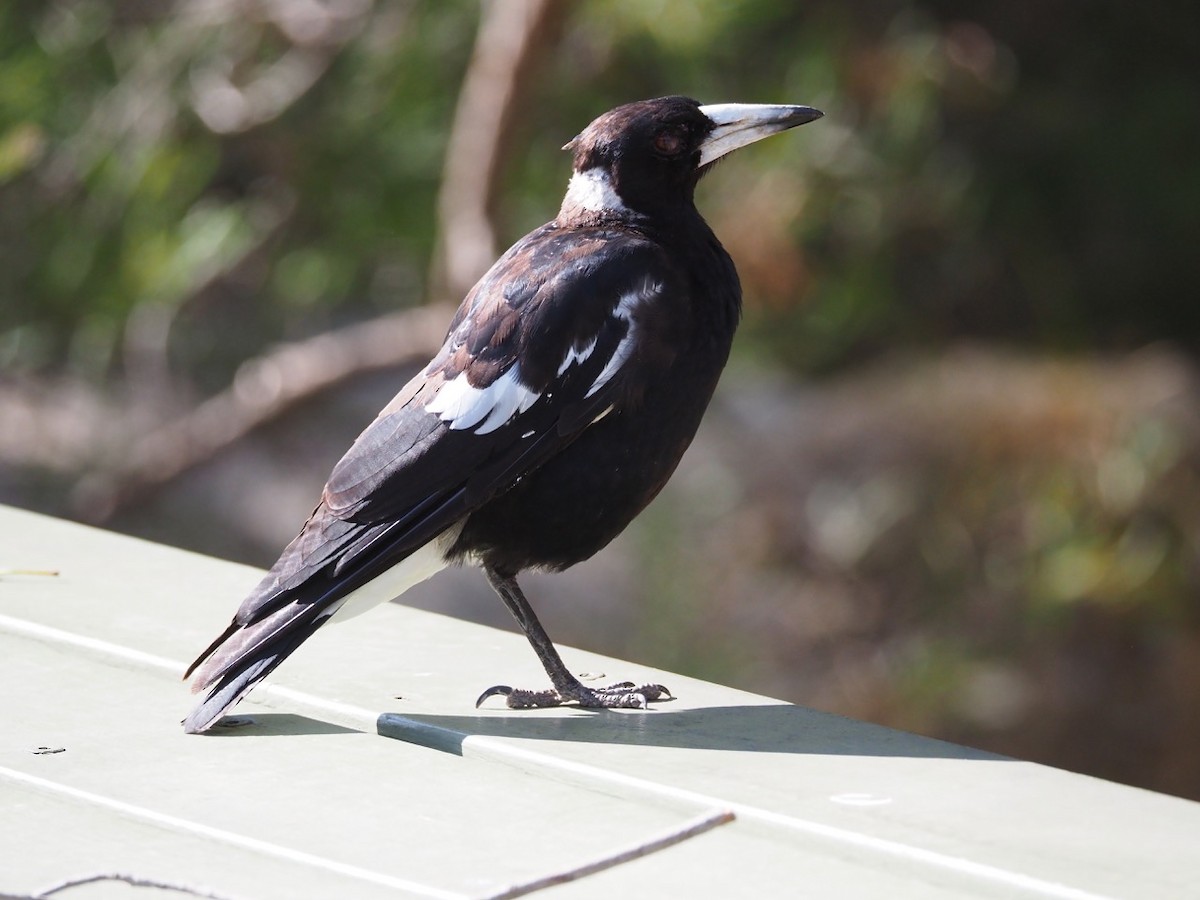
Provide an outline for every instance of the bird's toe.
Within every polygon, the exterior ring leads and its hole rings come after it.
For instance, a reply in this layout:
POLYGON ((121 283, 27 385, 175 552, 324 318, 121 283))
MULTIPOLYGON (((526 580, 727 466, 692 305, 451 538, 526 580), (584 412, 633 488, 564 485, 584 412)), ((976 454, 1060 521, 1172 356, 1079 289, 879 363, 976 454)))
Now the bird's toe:
POLYGON ((592 690, 601 701, 600 705, 611 708, 647 708, 650 703, 675 699, 669 690, 662 684, 644 684, 639 686, 627 681, 592 690))
POLYGON ((647 709, 650 703, 675 699, 670 691, 662 684, 645 684, 638 686, 633 682, 626 681, 599 688, 589 688, 579 683, 567 686, 564 690, 547 689, 538 691, 519 689, 504 685, 493 686, 482 693, 476 702, 476 708, 480 708, 485 701, 494 696, 504 696, 507 708, 515 709, 551 708, 573 703, 584 708, 598 709, 607 708, 647 709))

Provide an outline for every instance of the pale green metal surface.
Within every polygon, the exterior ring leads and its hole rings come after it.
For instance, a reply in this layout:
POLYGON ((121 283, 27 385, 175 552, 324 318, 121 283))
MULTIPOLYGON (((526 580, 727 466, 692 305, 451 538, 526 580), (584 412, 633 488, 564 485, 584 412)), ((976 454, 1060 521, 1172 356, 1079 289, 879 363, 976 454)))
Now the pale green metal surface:
MULTIPOLYGON (((668 684, 681 698, 650 711, 475 711, 478 691, 496 681, 537 687, 545 679, 523 637, 393 605, 317 634, 237 711, 254 722, 213 736, 185 736, 177 724, 192 700, 178 679, 183 663, 220 630, 259 574, 256 570, 0 507, 0 568, 58 569, 59 577, 0 576, 0 893, 27 895, 65 878, 110 872, 193 886, 224 897, 479 897, 614 853, 712 811, 731 810, 735 820, 667 849, 546 892, 560 897, 1200 897, 1200 805, 806 710, 769 699, 568 649, 563 655, 576 670, 668 684)), ((104 883, 71 889, 69 897, 149 896, 153 890, 104 883)))

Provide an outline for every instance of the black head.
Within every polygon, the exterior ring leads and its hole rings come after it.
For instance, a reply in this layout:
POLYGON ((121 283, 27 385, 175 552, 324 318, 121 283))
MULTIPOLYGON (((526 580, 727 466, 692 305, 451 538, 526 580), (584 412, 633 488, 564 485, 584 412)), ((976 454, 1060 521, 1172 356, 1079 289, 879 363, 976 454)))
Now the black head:
POLYGON ((729 152, 761 138, 819 118, 823 114, 809 107, 748 104, 703 105, 687 97, 673 96, 627 104, 601 115, 564 148, 574 151, 574 172, 561 215, 618 214, 662 215, 691 205, 695 186, 712 162, 729 152))

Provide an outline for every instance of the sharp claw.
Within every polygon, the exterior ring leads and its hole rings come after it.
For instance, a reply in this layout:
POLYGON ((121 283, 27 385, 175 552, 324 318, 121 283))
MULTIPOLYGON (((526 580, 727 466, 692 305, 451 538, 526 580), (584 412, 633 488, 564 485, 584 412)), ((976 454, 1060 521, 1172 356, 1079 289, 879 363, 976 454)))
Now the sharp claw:
POLYGON ((511 686, 503 685, 498 685, 490 688, 483 692, 477 700, 475 706, 478 709, 489 697, 500 695, 508 697, 512 694, 514 690, 511 686))

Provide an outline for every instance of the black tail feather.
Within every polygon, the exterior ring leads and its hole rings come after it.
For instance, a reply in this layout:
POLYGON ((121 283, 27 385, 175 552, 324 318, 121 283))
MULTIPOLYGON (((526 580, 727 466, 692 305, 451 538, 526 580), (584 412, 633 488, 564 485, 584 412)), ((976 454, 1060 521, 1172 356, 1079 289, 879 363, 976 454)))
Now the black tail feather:
POLYGON ((187 681, 198 667, 217 651, 219 647, 235 633, 242 626, 235 620, 188 666, 181 679, 187 681))
POLYGON ((325 605, 292 603, 263 619, 243 625, 235 619, 222 635, 191 664, 185 677, 195 672, 192 692, 206 691, 204 698, 183 722, 184 728, 188 733, 198 733, 206 730, 315 632, 328 618, 325 605))

